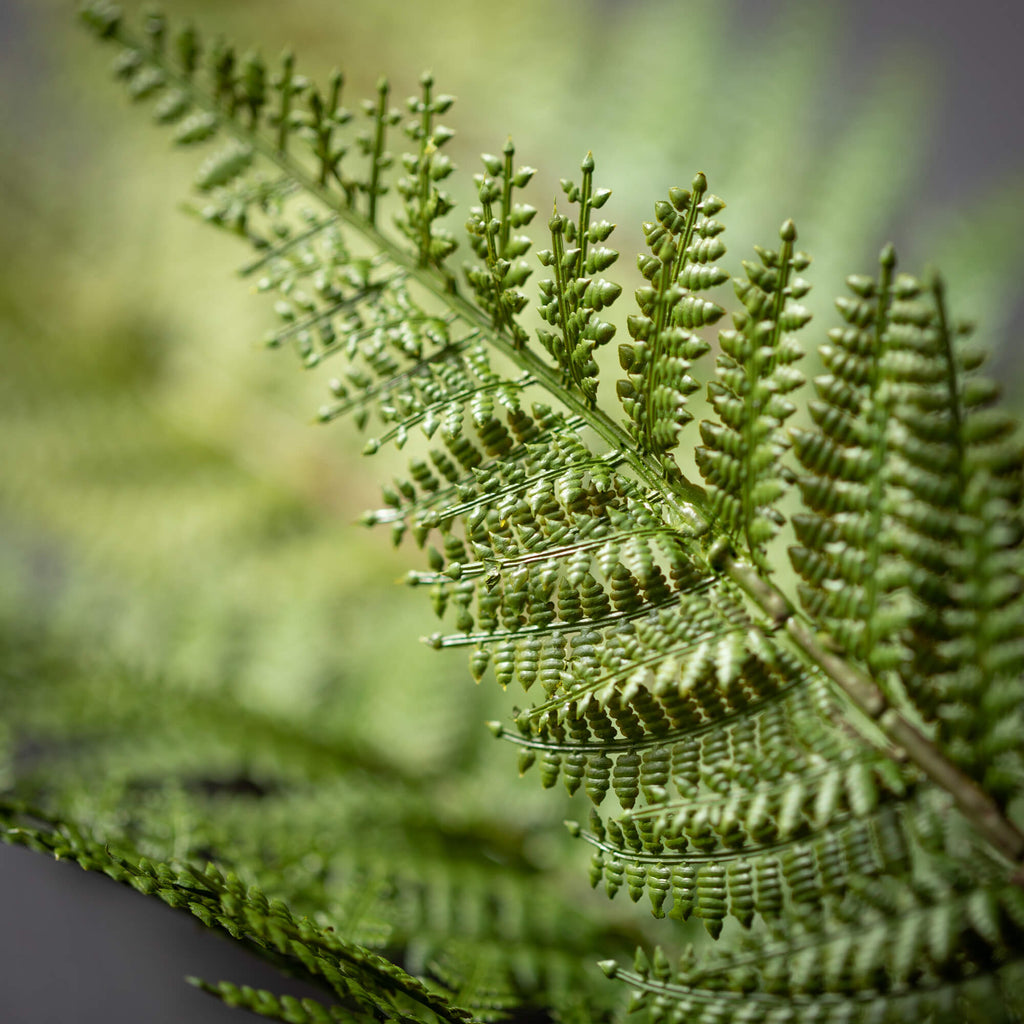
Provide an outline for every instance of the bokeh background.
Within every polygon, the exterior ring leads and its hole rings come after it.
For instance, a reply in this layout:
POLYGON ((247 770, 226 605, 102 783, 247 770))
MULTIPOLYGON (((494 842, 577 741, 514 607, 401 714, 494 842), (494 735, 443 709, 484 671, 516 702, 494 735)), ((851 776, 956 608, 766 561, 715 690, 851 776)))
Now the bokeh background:
MULTIPOLYGON (((56 0, 0 0, 0 632, 5 675, 0 680, 0 788, 9 785, 26 756, 9 734, 20 710, 2 687, 27 649, 57 650, 73 664, 116 664, 160 689, 227 696, 254 713, 387 753, 412 773, 443 776, 453 749, 478 776, 479 792, 503 792, 510 812, 558 823, 565 810, 531 780, 516 784, 508 751, 496 749, 480 723, 503 712, 501 697, 471 686, 460 656, 445 660, 415 643, 433 624, 420 596, 396 585, 411 556, 353 524, 362 509, 376 505, 382 463, 362 460, 349 430, 309 426, 324 383, 299 371, 287 353, 260 352, 272 313, 231 270, 246 253, 181 212, 195 156, 176 152, 108 80, 109 56, 76 27, 70 5, 56 0)), ((822 326, 845 273, 869 270, 882 243, 894 240, 907 270, 934 263, 948 276, 955 310, 978 321, 1010 402, 1024 408, 1022 271, 1024 266, 1024 6, 1016 0, 864 0, 847 3, 752 0, 551 0, 341 3, 324 0, 166 0, 167 13, 273 55, 287 42, 312 76, 343 66, 350 106, 386 71, 402 97, 425 67, 459 100, 448 119, 458 130, 454 159, 468 171, 512 135, 522 160, 539 167, 530 198, 542 210, 589 148, 596 155, 598 183, 615 191, 606 213, 620 225, 612 241, 626 254, 638 251, 654 200, 701 168, 725 201, 730 268, 792 215, 812 256, 813 307, 822 326)), ((0 845, 0 1016, 6 1022, 229 1021, 240 1016, 181 983, 184 973, 284 988, 288 986, 189 919, 97 877, 0 845)), ((469 175, 461 175, 455 223, 471 202, 469 175)))

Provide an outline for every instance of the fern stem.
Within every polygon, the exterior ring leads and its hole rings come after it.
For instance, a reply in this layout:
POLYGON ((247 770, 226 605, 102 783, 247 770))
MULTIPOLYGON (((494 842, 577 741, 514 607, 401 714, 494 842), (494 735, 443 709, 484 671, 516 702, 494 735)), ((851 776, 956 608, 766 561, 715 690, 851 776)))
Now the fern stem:
POLYGON ((874 331, 870 386, 871 400, 870 420, 874 427, 872 451, 870 512, 871 520, 868 535, 871 539, 866 570, 864 636, 859 656, 869 663, 878 638, 875 633, 879 588, 879 565, 882 553, 885 477, 885 464, 888 451, 887 428, 891 398, 883 393, 884 380, 883 369, 885 337, 888 326, 888 313, 895 260, 894 248, 890 245, 883 250, 881 257, 881 272, 874 331))
POLYGON ((282 61, 282 69, 280 79, 280 91, 281 103, 277 125, 277 151, 283 155, 286 153, 289 134, 289 122, 293 89, 294 55, 289 51, 284 54, 282 61))
POLYGON ((513 177, 513 158, 515 150, 510 138, 503 147, 502 197, 501 216, 499 240, 499 251, 502 256, 506 255, 511 235, 511 224, 513 177))
POLYGON ((241 277, 249 276, 267 264, 313 238, 321 232, 337 222, 338 218, 333 214, 314 223, 306 230, 291 236, 280 244, 272 247, 260 257, 242 267, 238 272, 241 277))
POLYGON ((948 319, 945 303, 945 288, 942 280, 936 273, 932 278, 930 285, 933 296, 943 358, 946 364, 946 379, 949 391, 948 408, 953 421, 952 435, 956 449, 956 494, 960 496, 961 505, 966 492, 965 477, 964 412, 963 406, 962 381, 963 374, 958 364, 953 345, 953 337, 949 328, 948 319))
POLYGON ((419 264, 426 267, 430 261, 431 222, 427 212, 430 194, 430 157, 434 147, 432 132, 433 113, 431 108, 432 98, 433 77, 429 74, 425 74, 421 77, 422 95, 422 106, 420 128, 420 145, 417 169, 419 180, 419 264))
POLYGON ((575 367, 572 357, 574 345, 569 331, 570 317, 566 292, 566 269, 564 263, 564 225, 558 214, 556 205, 551 221, 552 239, 552 247, 554 254, 553 266, 559 310, 559 315, 564 359, 573 383, 579 387, 581 382, 579 374, 575 367))
MULTIPOLYGON (((387 78, 382 78, 378 84, 378 102, 375 118, 375 129, 371 162, 371 176, 369 187, 367 220, 372 228, 376 223, 377 201, 379 193, 387 112, 387 105, 390 87, 387 78)), ((317 185, 316 191, 320 193, 319 197, 323 202, 326 189, 317 185)), ((297 170, 283 160, 280 164, 284 170, 297 170)), ((350 224, 357 218, 345 218, 350 224)), ((254 131, 253 136, 259 137, 254 131)), ((334 207, 333 203, 327 204, 334 207)))
POLYGON ((576 265, 577 275, 583 275, 586 261, 592 193, 592 181, 594 166, 594 160, 592 152, 588 152, 581 166, 582 174, 580 205, 580 214, 578 228, 578 242, 580 250, 576 265))

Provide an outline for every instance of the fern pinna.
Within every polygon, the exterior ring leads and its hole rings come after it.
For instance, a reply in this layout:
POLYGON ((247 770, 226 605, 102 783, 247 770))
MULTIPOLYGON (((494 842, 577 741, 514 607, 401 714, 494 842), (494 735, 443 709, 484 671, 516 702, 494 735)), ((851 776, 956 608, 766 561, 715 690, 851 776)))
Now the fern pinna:
MULTIPOLYGON (((296 73, 290 55, 276 69, 150 16, 136 32, 112 8, 93 3, 83 13, 90 28, 119 47, 117 71, 135 100, 150 99, 181 145, 212 145, 199 171, 203 218, 244 238, 257 252, 245 271, 279 300, 272 345, 293 347, 305 366, 339 363, 321 419, 350 415, 367 434, 367 453, 390 443, 413 450, 408 474, 384 487, 383 506, 365 517, 427 552, 408 582, 427 590, 442 626, 427 639, 434 648, 466 647, 473 676, 533 691, 533 703, 491 729, 518 747, 520 768, 591 798, 591 821, 569 828, 592 848, 591 883, 648 902, 656 915, 687 922, 629 963, 602 962, 607 974, 632 986, 631 1010, 658 1021, 1016 1020, 1024 945, 1024 836, 1018 828, 1024 748, 1020 485, 1024 451, 963 328, 950 317, 942 284, 901 275, 888 248, 876 277, 854 276, 824 345, 806 422, 797 417, 808 263, 790 221, 736 280, 721 266, 724 205, 701 175, 656 203, 638 268, 645 279, 620 350, 619 411, 601 393, 598 351, 616 333, 609 308, 621 309, 607 200, 589 153, 553 211, 539 256, 539 327, 528 318, 532 207, 520 195, 534 172, 516 163, 512 145, 483 160, 464 267, 449 226, 447 98, 426 75, 404 115, 392 106, 386 81, 358 115, 343 106, 340 74, 323 91, 296 73), (766 546, 786 524, 781 500, 787 491, 801 500, 789 552, 798 580, 792 601, 776 578, 766 546), (694 431, 686 401, 698 388, 699 363, 716 341, 720 352, 706 388, 712 412, 694 431), (693 443, 703 486, 686 478, 674 455, 693 443), (732 328, 709 334, 731 301, 721 287, 732 279, 738 300, 732 328)), ((400 1010, 374 995, 355 1015, 434 1019, 450 1011, 417 996, 400 1010)), ((269 1002, 259 1012, 297 1020, 269 1002)))

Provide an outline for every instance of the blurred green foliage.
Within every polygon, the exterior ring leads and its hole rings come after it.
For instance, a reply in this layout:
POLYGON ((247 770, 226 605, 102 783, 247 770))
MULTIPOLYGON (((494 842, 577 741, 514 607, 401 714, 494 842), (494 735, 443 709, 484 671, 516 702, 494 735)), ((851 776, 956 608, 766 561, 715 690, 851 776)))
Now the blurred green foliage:
MULTIPOLYGON (((513 777, 510 752, 494 748, 481 723, 503 714, 501 695, 469 685, 461 658, 434 654, 414 640, 429 629, 420 600, 395 585, 408 563, 351 522, 378 497, 350 439, 307 425, 323 384, 254 351, 270 317, 225 270, 240 258, 233 241, 202 231, 173 207, 192 157, 175 154, 112 107, 102 55, 82 43, 62 3, 16 5, 9 16, 22 48, 0 73, 9 109, 0 136, 0 232, 8 241, 0 287, 0 633, 4 674, 0 694, 0 780, 156 857, 214 858, 246 869, 295 908, 347 922, 360 941, 370 941, 389 899, 367 912, 368 932, 344 908, 360 885, 365 862, 390 847, 392 872, 431 870, 423 850, 470 838, 497 864, 517 860, 526 872, 555 867, 549 892, 579 884, 556 824, 565 810, 513 777), (230 794, 233 779, 266 793, 260 803, 230 794)), ((731 261, 792 215, 815 262, 814 311, 826 310, 844 272, 869 260, 927 172, 918 158, 935 118, 927 67, 901 56, 878 65, 864 94, 839 96, 833 55, 843 18, 832 5, 791 4, 754 39, 722 2, 646 3, 436 0, 428 5, 173 1, 167 9, 251 45, 287 39, 314 76, 341 64, 350 98, 368 95, 379 72, 390 71, 402 96, 426 66, 458 97, 454 160, 469 169, 512 134, 523 159, 540 167, 532 195, 554 195, 558 179, 590 148, 615 195, 609 207, 623 251, 639 250, 653 196, 700 168, 730 204, 731 261)), ((924 250, 964 287, 956 306, 998 328, 1016 284, 1024 237, 1020 182, 993 196, 969 196, 961 207, 903 224, 906 258, 924 250)), ((609 928, 630 909, 597 904, 609 928)), ((458 198, 457 224, 471 203, 468 191, 458 198)))

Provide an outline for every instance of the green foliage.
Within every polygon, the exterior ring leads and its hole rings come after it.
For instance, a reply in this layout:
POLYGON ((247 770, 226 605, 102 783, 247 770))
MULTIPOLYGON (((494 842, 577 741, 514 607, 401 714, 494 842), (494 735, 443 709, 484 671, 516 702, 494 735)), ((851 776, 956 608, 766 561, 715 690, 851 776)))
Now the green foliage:
MULTIPOLYGON (((341 74, 323 92, 297 73, 289 53, 277 69, 148 16, 139 35, 99 2, 82 12, 89 27, 118 46, 117 74, 184 146, 213 145, 198 172, 202 217, 256 248, 246 272, 277 297, 273 346, 291 346, 306 367, 340 363, 319 419, 349 416, 367 434, 366 453, 410 446, 409 471, 384 487, 383 506, 364 518, 425 550, 427 566, 409 573, 442 622, 430 645, 469 648, 472 676, 537 692, 537 702, 490 728, 518 748, 520 768, 592 801, 589 826, 568 825, 593 851, 589 881, 677 921, 627 966, 605 959, 602 970, 632 988, 631 1010, 657 1021, 1015 1020, 1024 958, 1024 841, 1019 822, 1024 775, 1021 442, 962 327, 949 319, 942 285, 896 274, 892 249, 882 253, 880 278, 850 277, 803 426, 786 426, 797 413, 807 265, 791 221, 740 281, 720 267, 723 205, 701 175, 654 206, 629 335, 620 348, 622 421, 602 402, 598 351, 616 332, 607 312, 623 288, 605 276, 617 259, 591 154, 562 188, 575 215, 551 214, 534 344, 527 322, 531 205, 517 200, 535 172, 514 165, 512 143, 485 162, 467 229, 474 263, 454 266, 455 235, 445 226, 449 98, 425 75, 404 131, 412 146, 395 178, 387 133, 401 122, 385 80, 364 107, 366 131, 341 103, 341 74), (692 364, 719 346, 696 458, 707 489, 687 479, 675 456, 691 437, 692 364), (781 498, 794 481, 804 509, 792 517, 797 608, 766 547, 787 525, 781 498), (730 330, 700 334, 725 314, 730 279, 740 302, 730 330)), ((113 810, 134 778, 126 773, 89 833, 76 827, 76 800, 44 813, 12 800, 0 805, 6 839, 53 851, 178 905, 329 990, 355 1019, 456 1020, 542 1005, 563 1019, 597 1020, 614 1011, 618 989, 589 981, 584 962, 616 951, 623 934, 574 913, 579 895, 532 860, 524 836, 501 843, 502 806, 462 821, 458 835, 493 853, 486 864, 452 851, 453 822, 416 820, 417 780, 402 776, 405 797, 378 798, 392 762, 337 763, 329 741, 312 753, 270 721, 252 721, 255 747, 293 791, 259 830, 248 816, 233 828, 214 798, 185 848, 155 865, 147 858, 187 773, 169 774, 149 814, 129 823, 113 810), (291 894, 290 908, 199 860, 225 860, 263 845, 274 851, 267 879, 291 894), (310 848, 316 849, 330 881, 302 889, 310 848), (350 919, 337 909, 357 890, 373 905, 350 919), (347 804, 334 829, 317 835, 331 800, 347 804), (282 771, 298 747, 316 765, 282 771)), ((201 984, 226 1001, 284 1021, 342 1019, 336 1009, 233 986, 201 984)), ((21 790, 45 807, 48 783, 28 777, 21 790)), ((230 711, 208 724, 214 739, 230 725, 230 711)))
POLYGON ((526 166, 513 171, 514 146, 510 139, 503 148, 503 159, 489 154, 482 157, 487 173, 475 176, 481 206, 474 208, 466 226, 472 248, 486 266, 486 270, 467 268, 466 275, 482 309, 491 313, 495 327, 506 329, 520 346, 529 336, 514 318, 528 305, 528 297, 519 290, 533 270, 524 258, 532 243, 528 236, 511 233, 530 224, 537 211, 529 204, 513 202, 514 190, 525 188, 536 171, 526 166))
MULTIPOLYGON (((184 910, 240 942, 284 971, 322 987, 350 1019, 435 1019, 437 1009, 488 1018, 506 1006, 586 1003, 593 1008, 612 1005, 588 952, 607 943, 624 951, 636 935, 614 923, 590 921, 577 907, 578 887, 540 869, 551 848, 537 845, 529 812, 512 828, 476 794, 471 778, 450 786, 446 800, 434 796, 441 783, 435 771, 413 771, 386 753, 338 736, 336 731, 241 708, 225 696, 180 693, 161 679, 146 679, 114 665, 92 663, 86 648, 58 643, 40 633, 2 637, 4 716, 37 753, 20 757, 18 795, 0 799, 5 839, 79 863, 184 910), (433 1002, 423 999, 408 970, 428 984, 433 1002), (400 986, 382 985, 382 974, 393 969, 400 986), (54 771, 71 778, 55 786, 54 771)), ((454 753, 471 764, 471 750, 454 753)))
POLYGON ((790 220, 780 229, 781 251, 759 250, 760 264, 746 263, 747 282, 736 282, 736 291, 744 308, 734 316, 735 330, 719 332, 722 352, 717 361, 717 380, 708 387, 710 400, 722 423, 702 422, 701 435, 706 447, 696 449, 698 466, 708 484, 712 512, 736 547, 745 547, 754 563, 766 570, 762 550, 785 520, 775 506, 784 491, 781 457, 788 446, 782 425, 797 409, 784 397, 805 383, 802 376, 792 366, 804 353, 787 334, 804 326, 811 319, 807 309, 789 300, 802 298, 810 289, 807 282, 793 275, 807 267, 809 258, 792 250, 797 231, 790 220))
POLYGON ((639 258, 640 273, 652 284, 636 294, 642 314, 629 317, 629 329, 635 343, 620 346, 620 363, 629 376, 617 384, 618 395, 631 421, 630 432, 641 451, 662 455, 676 447, 679 428, 693 418, 684 408, 687 397, 701 386, 687 374, 691 362, 708 351, 709 344, 692 330, 717 321, 725 311, 714 303, 699 298, 696 293, 728 282, 728 273, 713 264, 725 253, 725 246, 718 237, 724 226, 712 218, 725 206, 719 198, 708 193, 705 175, 695 177, 692 190, 670 189, 669 200, 656 203, 656 221, 645 225, 645 237, 653 253, 639 258))
POLYGON ((296 920, 280 900, 271 901, 255 886, 247 886, 233 875, 223 876, 211 862, 201 875, 188 867, 154 864, 134 851, 115 851, 68 826, 41 820, 39 813, 23 807, 6 805, 0 807, 5 819, 7 840, 78 862, 83 868, 102 872, 176 908, 188 910, 208 927, 221 928, 237 941, 264 951, 292 972, 327 984, 345 1010, 328 1009, 312 1000, 278 1000, 269 993, 244 992, 228 984, 220 989, 226 1001, 284 1021, 363 1019, 420 1019, 425 1010, 432 1019, 454 1022, 469 1019, 469 1012, 451 1007, 448 1001, 383 957, 337 937, 332 928, 324 929, 308 919, 296 920))
POLYGON ((619 298, 622 286, 598 276, 618 259, 618 252, 603 245, 615 226, 604 220, 592 222, 592 212, 604 206, 611 194, 610 189, 593 187, 594 158, 589 152, 581 165, 582 181, 579 185, 562 178, 561 185, 569 203, 579 205, 578 222, 558 213, 557 203, 548 224, 553 248, 537 252, 542 265, 551 268, 554 278, 540 281, 540 316, 557 331, 539 330, 538 338, 563 372, 566 382, 580 389, 591 406, 596 402, 598 369, 594 354, 596 348, 609 342, 615 333, 615 326, 597 315, 619 298))

